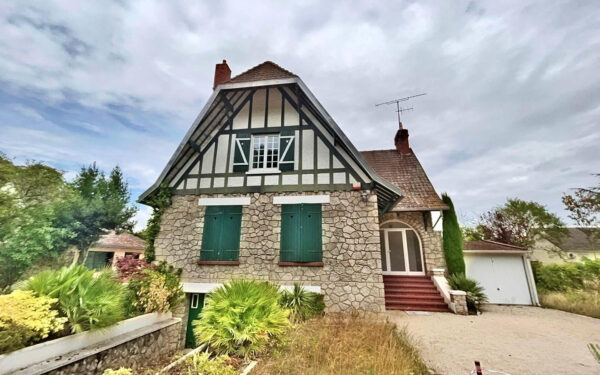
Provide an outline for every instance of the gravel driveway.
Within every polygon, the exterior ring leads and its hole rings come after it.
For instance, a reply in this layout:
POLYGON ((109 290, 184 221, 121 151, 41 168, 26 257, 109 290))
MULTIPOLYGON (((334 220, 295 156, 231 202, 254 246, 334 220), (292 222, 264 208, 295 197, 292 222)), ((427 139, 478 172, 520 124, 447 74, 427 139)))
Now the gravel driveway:
POLYGON ((414 339, 428 365, 435 370, 435 374, 454 375, 468 374, 473 368, 473 360, 480 360, 483 368, 501 371, 512 375, 527 374, 600 374, 600 364, 596 362, 587 347, 588 343, 600 344, 600 320, 555 310, 532 307, 487 306, 483 314, 479 316, 460 316, 448 313, 430 313, 430 315, 409 315, 404 312, 391 311, 387 313, 390 319, 400 327, 406 327, 414 339))

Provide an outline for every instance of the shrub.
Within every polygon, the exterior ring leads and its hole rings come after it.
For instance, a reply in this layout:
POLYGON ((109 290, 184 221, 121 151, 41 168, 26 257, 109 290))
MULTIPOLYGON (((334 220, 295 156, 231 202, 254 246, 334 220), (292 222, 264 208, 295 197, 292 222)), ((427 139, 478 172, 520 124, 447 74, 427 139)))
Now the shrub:
POLYGON ((183 300, 183 292, 180 283, 181 270, 168 265, 165 261, 161 261, 155 269, 147 268, 136 274, 132 275, 128 285, 128 304, 132 307, 134 312, 146 313, 155 312, 166 312, 176 307, 183 300))
POLYGON ((450 276, 448 280, 450 287, 455 290, 461 290, 466 292, 466 299, 469 310, 477 310, 481 304, 487 302, 487 297, 483 291, 483 287, 476 281, 468 278, 463 274, 456 274, 450 276))
POLYGON ((465 273, 465 266, 463 254, 463 245, 462 234, 454 208, 453 202, 446 193, 442 194, 442 199, 445 204, 449 206, 448 210, 443 211, 443 246, 445 258, 449 275, 465 273))
POLYGON ((147 268, 155 268, 154 264, 146 262, 146 260, 137 258, 131 255, 126 255, 123 257, 117 257, 114 263, 117 270, 118 275, 120 279, 126 281, 132 276, 139 273, 143 270, 147 268))
POLYGON ((320 294, 307 291, 303 287, 298 284, 294 284, 293 291, 287 291, 285 290, 281 292, 280 304, 284 308, 289 309, 290 313, 290 319, 295 322, 305 321, 315 316, 323 314, 324 309, 323 296, 320 294))
POLYGON ((598 289, 600 285, 600 259, 593 260, 585 258, 580 262, 571 262, 563 264, 553 264, 545 265, 537 264, 533 267, 537 288, 543 292, 553 291, 560 292, 565 292, 573 290, 598 289))
POLYGON ((209 353, 199 353, 194 355, 186 361, 187 367, 187 375, 237 375, 238 373, 230 363, 229 365, 230 359, 227 355, 222 355, 211 359, 209 353))
POLYGON ((50 334, 59 332, 63 329, 66 319, 58 317, 58 311, 52 309, 52 305, 56 302, 56 299, 43 296, 38 298, 31 291, 15 291, 10 294, 0 296, 0 354, 16 350, 43 339, 47 338, 50 334))
POLYGON ((133 375, 133 371, 131 369, 122 367, 116 370, 110 369, 106 369, 103 373, 103 375, 133 375))
POLYGON ((58 299, 58 308, 62 315, 67 317, 72 332, 77 333, 92 329, 102 328, 113 324, 123 319, 125 315, 124 302, 125 290, 122 284, 113 277, 112 271, 108 269, 96 273, 82 265, 74 265, 68 268, 64 267, 60 270, 44 271, 33 277, 26 284, 25 289, 33 291, 38 296, 46 296, 58 299))
POLYGON ((270 283, 261 281, 239 280, 227 283, 213 292, 207 299, 207 303, 200 315, 200 319, 194 322, 194 332, 198 343, 206 343, 210 349, 218 354, 240 355, 246 357, 250 357, 264 351, 271 339, 278 339, 286 331, 290 324, 288 320, 289 311, 280 307, 278 287, 270 283))

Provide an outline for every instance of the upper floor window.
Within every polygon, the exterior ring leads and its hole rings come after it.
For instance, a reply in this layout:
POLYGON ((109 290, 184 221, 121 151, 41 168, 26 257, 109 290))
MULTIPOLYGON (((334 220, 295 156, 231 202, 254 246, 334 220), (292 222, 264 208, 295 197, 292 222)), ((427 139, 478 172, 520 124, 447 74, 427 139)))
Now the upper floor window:
POLYGON ((294 170, 295 164, 295 130, 283 129, 280 134, 261 134, 241 132, 235 135, 233 167, 233 172, 266 173, 276 173, 280 171, 290 171, 294 170))
POLYGON ((279 135, 266 135, 262 136, 253 136, 252 157, 252 169, 277 169, 279 160, 279 135))

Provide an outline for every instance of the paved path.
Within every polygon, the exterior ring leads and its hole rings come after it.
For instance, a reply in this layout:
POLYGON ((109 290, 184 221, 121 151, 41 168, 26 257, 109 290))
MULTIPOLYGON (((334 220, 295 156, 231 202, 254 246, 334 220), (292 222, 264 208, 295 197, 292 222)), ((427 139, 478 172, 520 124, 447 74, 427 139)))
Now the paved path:
POLYGON ((554 374, 600 374, 600 367, 587 348, 587 344, 592 342, 600 344, 600 320, 555 310, 529 307, 488 306, 481 316, 462 316, 446 313, 430 313, 430 315, 408 315, 403 312, 390 311, 386 314, 399 328, 406 327, 420 349, 424 359, 436 374, 453 375, 467 375, 473 368, 473 360, 480 360, 484 368, 502 371, 511 375, 554 374))

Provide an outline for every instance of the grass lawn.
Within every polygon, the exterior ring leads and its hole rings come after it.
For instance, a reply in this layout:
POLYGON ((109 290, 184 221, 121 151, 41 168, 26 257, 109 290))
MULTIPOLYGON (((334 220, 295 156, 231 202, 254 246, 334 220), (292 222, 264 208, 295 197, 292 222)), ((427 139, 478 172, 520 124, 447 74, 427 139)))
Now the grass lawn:
POLYGON ((571 291, 569 292, 540 292, 539 295, 540 302, 543 307, 556 309, 569 312, 588 316, 596 318, 600 318, 600 291, 571 291))
POLYGON ((394 324, 366 318, 328 315, 322 318, 315 318, 294 328, 286 339, 272 350, 270 354, 260 359, 256 368, 252 371, 252 375, 292 375, 309 374, 314 375, 337 374, 342 375, 415 374, 429 374, 417 351, 412 345, 406 332, 397 330, 394 324))

